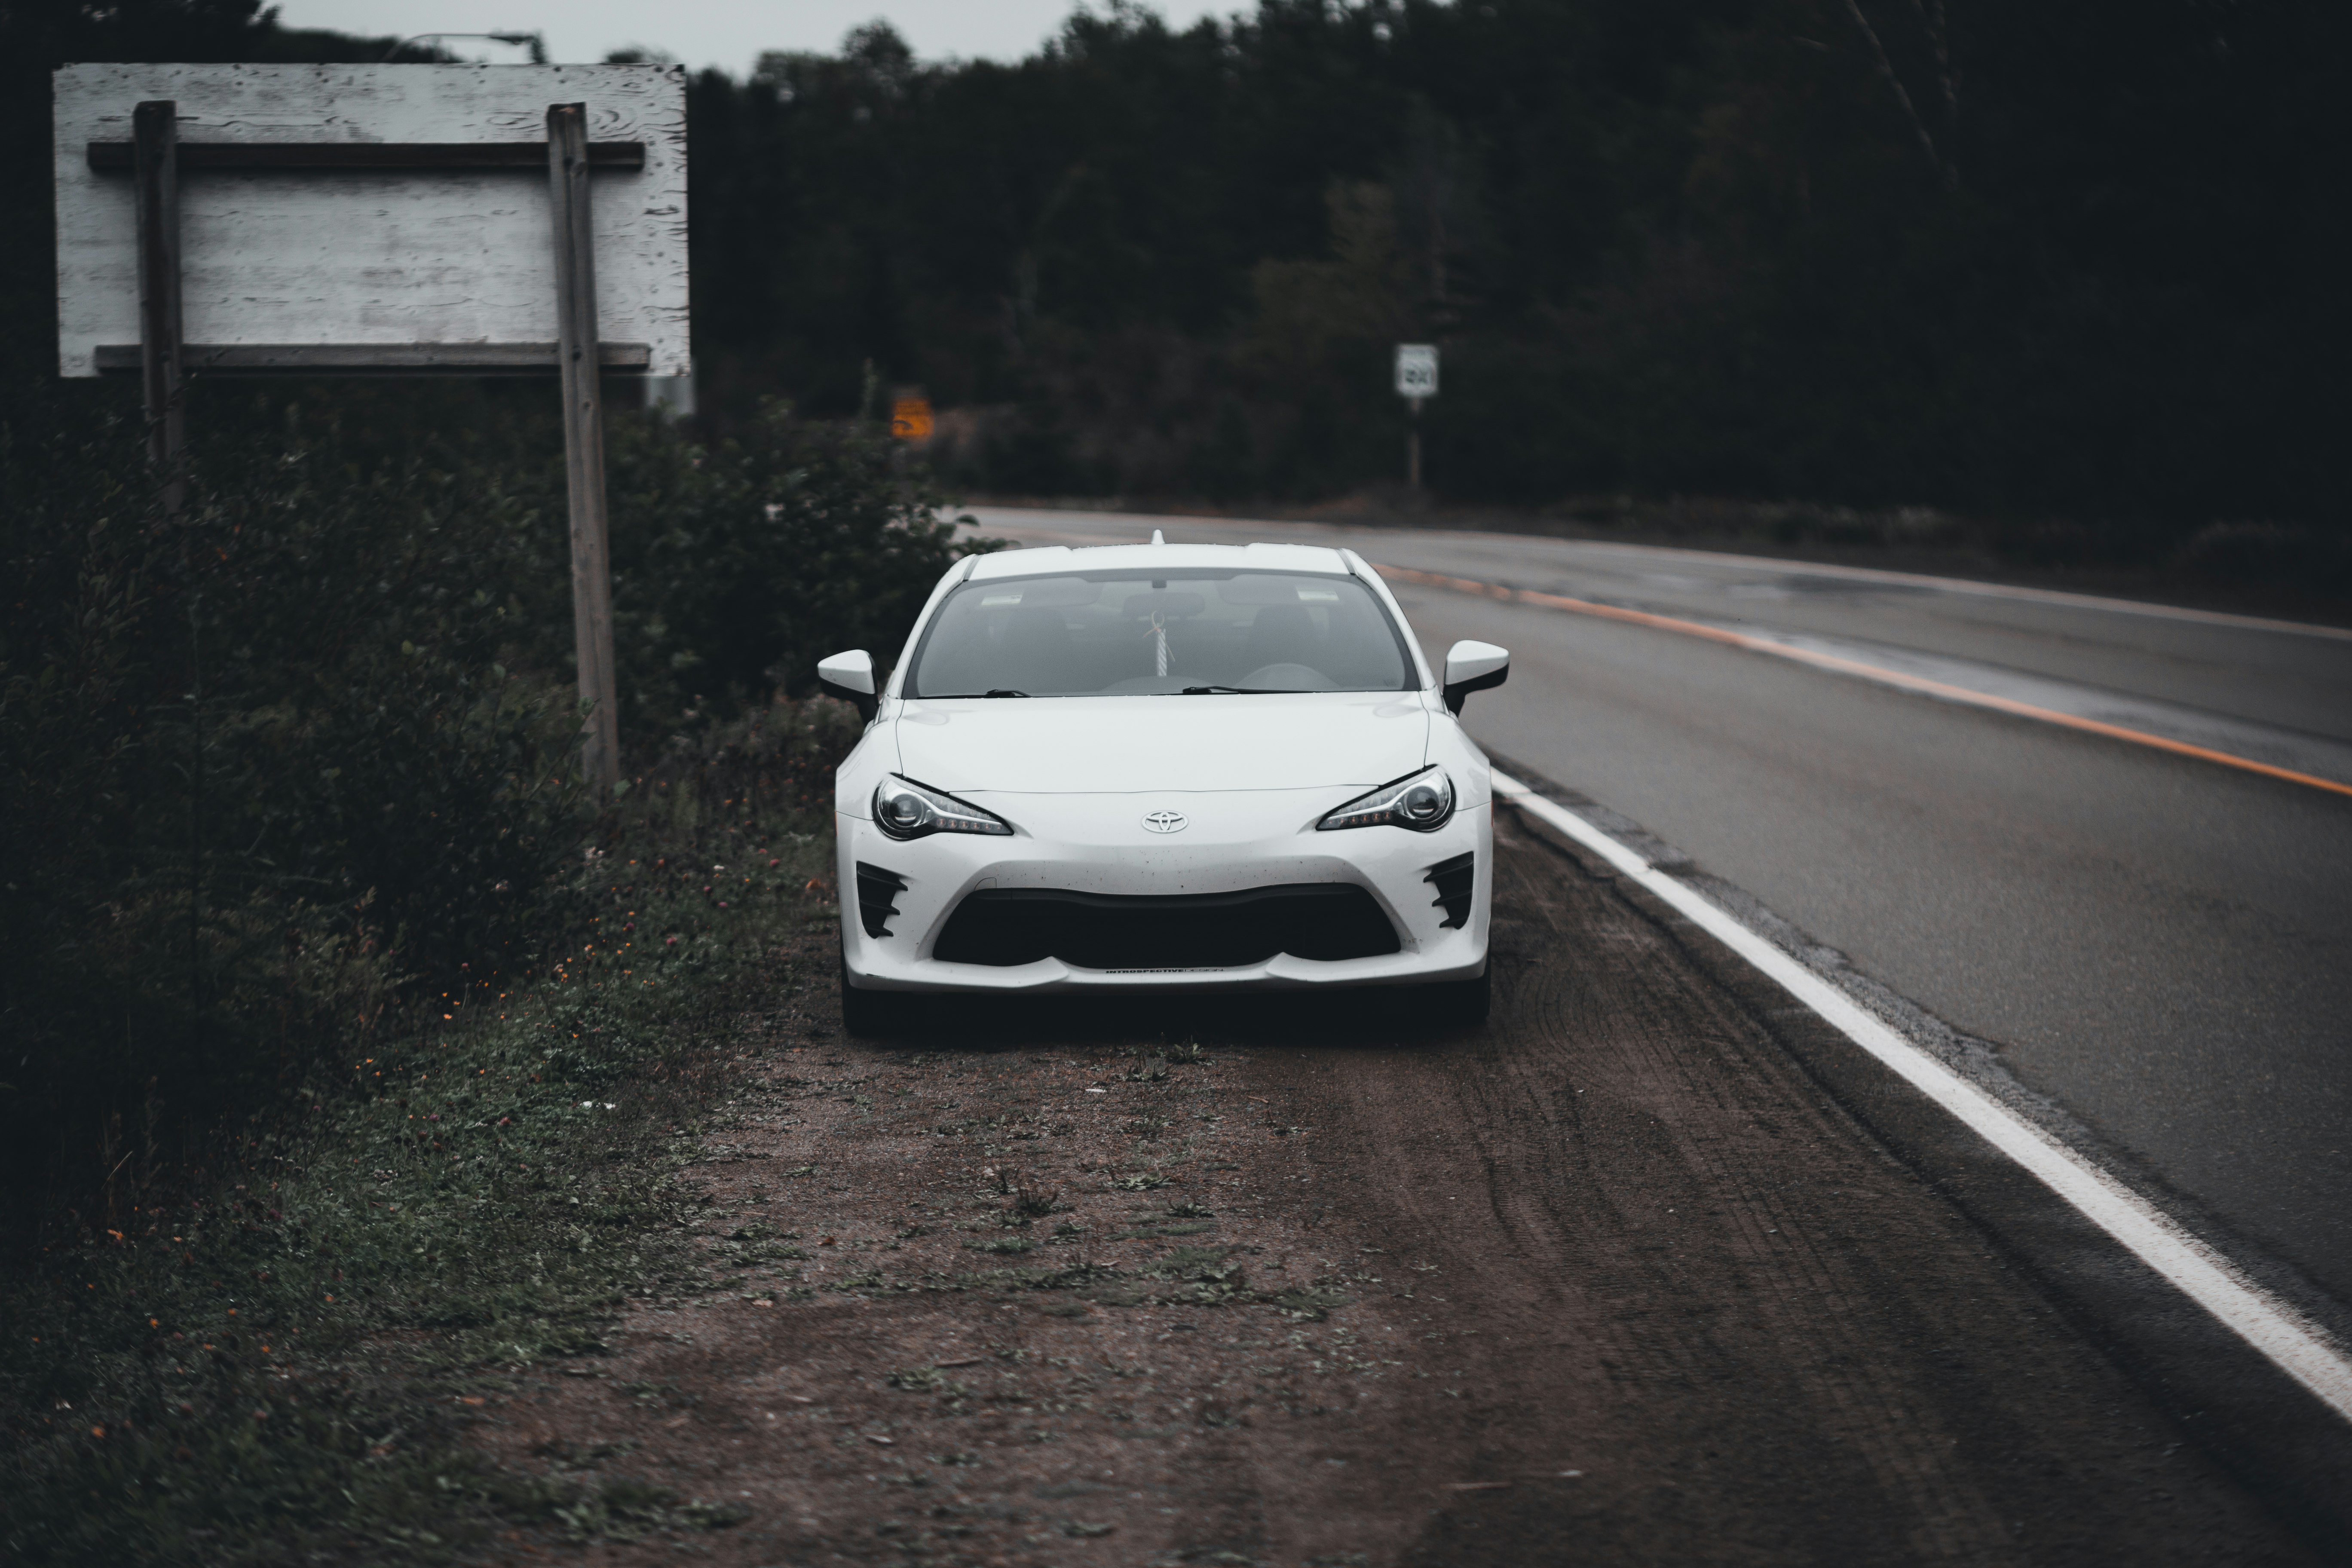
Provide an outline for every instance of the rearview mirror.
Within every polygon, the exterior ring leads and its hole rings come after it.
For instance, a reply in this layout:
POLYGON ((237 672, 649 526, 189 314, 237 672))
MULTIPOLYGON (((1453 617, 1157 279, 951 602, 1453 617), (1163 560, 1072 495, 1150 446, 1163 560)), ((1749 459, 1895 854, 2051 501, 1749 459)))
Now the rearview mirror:
POLYGON ((879 708, 873 661, 866 650, 853 650, 833 655, 820 661, 817 669, 822 691, 852 703, 870 723, 879 708))
POLYGON ((1445 658, 1443 697, 1450 712, 1459 715, 1469 693, 1501 686, 1508 678, 1510 655, 1501 647, 1472 640, 1462 640, 1452 646, 1445 658))

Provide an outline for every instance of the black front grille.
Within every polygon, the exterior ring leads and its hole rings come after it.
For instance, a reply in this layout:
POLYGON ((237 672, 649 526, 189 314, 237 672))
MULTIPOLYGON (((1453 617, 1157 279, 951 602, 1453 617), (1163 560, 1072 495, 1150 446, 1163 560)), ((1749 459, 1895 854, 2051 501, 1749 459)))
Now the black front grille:
POLYGON ((1282 952, 1318 962, 1381 955, 1401 951, 1396 931, 1368 890, 1352 883, 1273 886, 1223 894, 1165 896, 1112 896, 1054 889, 982 889, 968 895, 953 911, 933 951, 938 960, 1002 967, 1055 958, 1077 967, 1108 970, 1232 967, 1257 963, 1282 952))

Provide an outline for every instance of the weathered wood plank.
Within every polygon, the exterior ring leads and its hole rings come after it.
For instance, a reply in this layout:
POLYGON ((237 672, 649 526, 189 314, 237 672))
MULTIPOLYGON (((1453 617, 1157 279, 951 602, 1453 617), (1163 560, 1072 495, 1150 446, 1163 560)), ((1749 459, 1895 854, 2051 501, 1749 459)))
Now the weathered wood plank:
MULTIPOLYGON (((530 146, 543 168, 547 106, 584 100, 594 142, 642 143, 641 169, 596 167, 594 223, 601 337, 646 346, 651 374, 681 375, 688 370, 684 77, 674 67, 199 66, 113 64, 68 66, 55 75, 60 374, 98 374, 95 349, 138 339, 137 254, 131 182, 89 167, 89 143, 127 140, 137 101, 176 100, 181 156, 203 147, 334 142, 357 146, 471 142, 530 146)), ((549 187, 496 167, 449 171, 348 169, 318 182, 293 178, 281 169, 211 168, 181 189, 184 331, 192 342, 218 347, 543 345, 556 330, 549 187)))
MULTIPOLYGON (((550 342, 519 343, 412 345, 317 344, 183 345, 181 363, 184 371, 220 374, 555 374, 559 370, 559 344, 550 342)), ((644 374, 653 353, 648 344, 605 342, 599 345, 600 363, 606 374, 644 374)), ((92 351, 93 363, 101 374, 136 374, 142 369, 142 351, 139 344, 100 344, 92 351)))
MULTIPOLYGON (((194 143, 183 150, 183 170, 269 169, 302 171, 511 169, 543 173, 548 154, 546 143, 528 142, 378 143, 322 142, 313 142, 194 143)), ((646 153, 644 142, 602 142, 589 144, 589 163, 593 169, 642 171, 646 153)), ((127 142, 90 142, 86 151, 89 168, 99 173, 128 173, 133 168, 133 143, 127 142)))

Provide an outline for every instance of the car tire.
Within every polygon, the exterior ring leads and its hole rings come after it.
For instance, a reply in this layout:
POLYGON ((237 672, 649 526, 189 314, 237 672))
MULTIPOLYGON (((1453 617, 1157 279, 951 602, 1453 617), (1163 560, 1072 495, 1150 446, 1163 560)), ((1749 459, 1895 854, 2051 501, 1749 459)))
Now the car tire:
POLYGON ((1483 1029, 1490 1015, 1492 1000, 1492 963, 1474 980, 1441 983, 1426 988, 1425 1002, 1429 1020, 1444 1029, 1483 1029))
POLYGON ((903 1031, 906 1025, 908 998, 898 993, 854 988, 850 983, 844 952, 839 966, 841 1016, 844 1031, 849 1037, 872 1040, 887 1039, 903 1031))

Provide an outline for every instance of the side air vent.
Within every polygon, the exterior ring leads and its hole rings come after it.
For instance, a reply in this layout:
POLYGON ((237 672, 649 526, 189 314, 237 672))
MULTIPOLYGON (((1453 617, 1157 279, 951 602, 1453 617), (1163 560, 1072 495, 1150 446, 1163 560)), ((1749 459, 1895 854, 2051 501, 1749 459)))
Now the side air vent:
POLYGON ((1433 887, 1437 896, 1432 905, 1444 910, 1446 918, 1440 923, 1444 929, 1460 929, 1466 925, 1471 907, 1475 871, 1475 853, 1465 853, 1441 862, 1430 868, 1424 880, 1433 887))
POLYGON ((898 912, 893 896, 908 886, 904 879, 892 871, 864 862, 856 862, 855 866, 859 921, 866 935, 877 938, 890 935, 885 922, 898 912))

